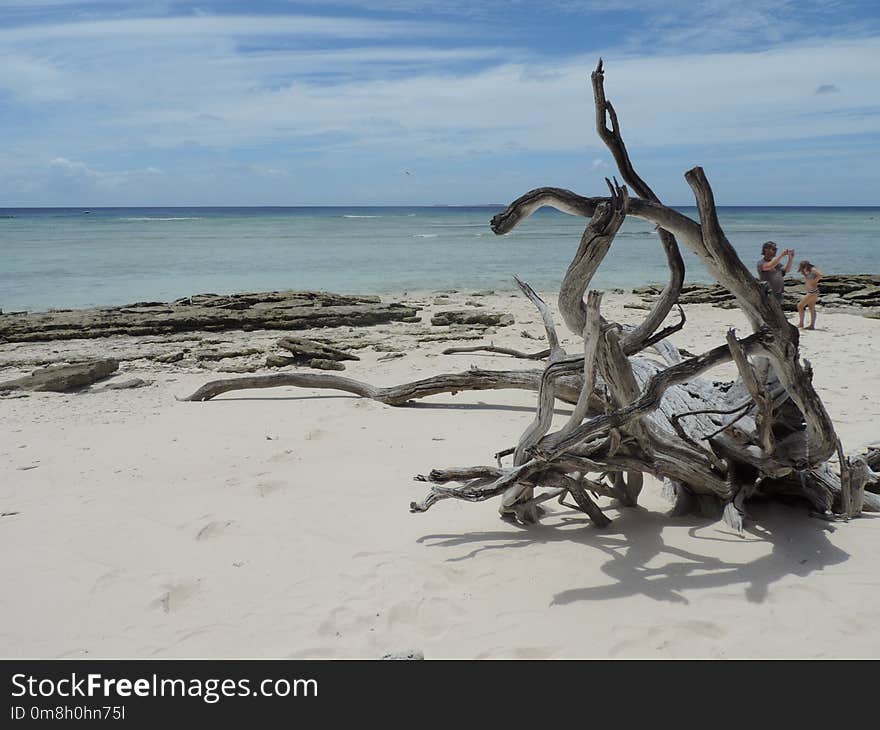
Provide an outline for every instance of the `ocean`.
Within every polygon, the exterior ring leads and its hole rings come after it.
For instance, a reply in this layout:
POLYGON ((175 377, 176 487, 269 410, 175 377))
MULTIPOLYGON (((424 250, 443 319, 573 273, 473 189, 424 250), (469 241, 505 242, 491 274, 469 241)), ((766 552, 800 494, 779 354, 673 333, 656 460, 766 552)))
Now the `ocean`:
MULTIPOLYGON (((558 288, 587 221, 544 208, 505 237, 492 234, 488 222, 503 206, 473 207, 109 208, 0 209, 0 307, 4 312, 117 305, 140 301, 167 301, 202 292, 226 293, 283 289, 305 289, 364 294, 449 289, 476 290, 514 290, 513 273, 543 292, 558 288)), ((722 226, 746 264, 752 269, 765 239, 796 250, 796 261, 806 258, 828 273, 880 273, 880 207, 723 207, 718 210, 722 226)), ((650 224, 631 217, 626 222, 594 280, 595 288, 629 288, 667 280, 665 257, 650 224)), ((682 245, 688 282, 712 281, 694 255, 682 245)), ((681 207, 680 211, 696 219, 695 208, 681 207)))

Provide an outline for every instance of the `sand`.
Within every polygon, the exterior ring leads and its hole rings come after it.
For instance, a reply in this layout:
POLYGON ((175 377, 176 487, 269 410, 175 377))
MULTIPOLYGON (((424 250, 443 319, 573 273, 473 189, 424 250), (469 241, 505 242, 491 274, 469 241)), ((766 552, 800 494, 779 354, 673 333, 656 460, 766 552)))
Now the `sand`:
MULTIPOLYGON (((206 404, 175 401, 211 379, 233 375, 125 359, 117 381, 137 377, 155 381, 147 388, 66 395, 49 393, 0 399, 0 657, 380 657, 386 653, 419 648, 427 658, 742 657, 875 657, 880 655, 880 517, 868 515, 848 523, 827 523, 794 506, 755 504, 743 536, 718 522, 696 517, 670 518, 657 482, 648 478, 639 509, 607 509, 613 525, 599 531, 580 513, 552 504, 540 525, 523 528, 498 519, 496 500, 478 504, 443 501, 424 514, 409 514, 408 503, 427 493, 412 477, 435 467, 492 463, 492 453, 514 444, 532 417, 534 394, 508 391, 439 395, 410 408, 394 408, 335 392, 287 388, 230 393, 206 404)), ((815 382, 850 454, 880 440, 880 320, 820 310, 819 329, 802 336, 802 352, 815 367, 815 382)), ((363 349, 344 375, 385 385, 468 368, 527 369, 534 364, 499 356, 439 354, 450 342, 415 343, 397 323, 362 331, 405 347, 406 356, 379 362, 386 353, 363 349)), ((118 356, 172 345, 119 338, 0 346, 0 381, 28 372, 21 361, 33 357, 118 356)), ((672 341, 696 354, 720 343, 727 326, 748 330, 741 311, 690 305, 687 326, 672 341)), ((532 351, 544 345, 520 334, 542 335, 541 321, 523 298, 502 293, 479 300, 489 309, 513 312, 517 323, 490 336, 494 344, 532 351)), ((625 323, 639 320, 632 295, 607 294, 604 312, 625 323)), ((234 347, 274 340, 278 332, 206 334, 234 347)), ((426 303, 425 313, 464 304, 467 294, 453 294, 441 305, 430 304, 434 296, 409 294, 401 298, 426 303)), ((347 330, 310 333, 347 337, 347 330)))

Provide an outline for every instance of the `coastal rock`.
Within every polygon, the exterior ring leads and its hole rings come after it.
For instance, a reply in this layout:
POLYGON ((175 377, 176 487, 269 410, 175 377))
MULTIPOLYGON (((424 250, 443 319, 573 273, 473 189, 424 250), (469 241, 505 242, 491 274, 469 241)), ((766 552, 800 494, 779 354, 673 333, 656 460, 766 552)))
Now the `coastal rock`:
POLYGON ((0 342, 25 342, 107 337, 113 335, 166 335, 179 332, 269 329, 288 330, 348 326, 360 327, 414 318, 419 309, 395 303, 382 303, 377 296, 347 296, 322 292, 298 291, 282 291, 230 295, 200 294, 170 303, 143 302, 117 307, 15 314, 11 313, 0 314, 0 342))
MULTIPOLYGON (((870 274, 836 274, 823 277, 820 286, 821 292, 820 303, 826 306, 841 306, 871 308, 880 307, 880 275, 870 274)), ((710 304, 722 308, 734 308, 738 306, 733 296, 722 286, 715 284, 690 284, 682 287, 679 304, 710 304)), ((782 308, 786 311, 795 311, 797 304, 805 293, 805 285, 802 279, 788 276, 785 280, 785 291, 782 308)), ((644 301, 650 301, 662 292, 662 287, 657 284, 633 288, 632 293, 641 295, 644 301)), ((633 308, 638 305, 624 305, 633 308)))
POLYGON ((309 361, 308 365, 312 368, 326 370, 336 370, 340 371, 345 370, 345 365, 341 362, 334 360, 317 358, 309 361))
POLYGON ((118 369, 119 362, 114 359, 103 359, 94 361, 68 365, 55 365, 33 371, 29 376, 0 383, 0 390, 18 390, 58 392, 65 392, 81 388, 108 377, 118 369))
POLYGON ((134 378, 125 381, 109 383, 100 388, 96 389, 90 392, 100 392, 106 390, 117 390, 132 389, 150 386, 153 381, 149 381, 138 378, 134 378))
POLYGON ((259 369, 257 365, 252 364, 248 365, 226 365, 215 368, 220 372, 236 373, 240 374, 251 373, 255 372, 259 369))
POLYGON ((408 354, 405 352, 389 352, 388 354, 381 356, 377 358, 377 362, 381 362, 404 357, 408 354))
POLYGON ((238 350, 214 351, 206 351, 195 354, 196 360, 203 361, 214 361, 232 358, 244 357, 261 353, 261 350, 254 348, 246 348, 238 350))
POLYGON ((277 344, 284 349, 289 351, 295 359, 300 361, 304 360, 321 359, 337 361, 351 360, 356 361, 360 359, 358 356, 319 342, 297 337, 286 337, 279 340, 277 344))
POLYGON ((266 356, 266 367, 283 367, 297 363, 297 358, 279 355, 271 354, 266 356))
POLYGON ((179 351, 155 356, 151 359, 156 362, 165 364, 169 364, 177 362, 183 359, 185 355, 184 351, 179 351))
POLYGON ((507 326, 514 324, 514 316, 508 313, 486 312, 479 310, 458 310, 454 311, 442 311, 435 314, 431 319, 431 324, 437 326, 458 324, 463 325, 507 326))

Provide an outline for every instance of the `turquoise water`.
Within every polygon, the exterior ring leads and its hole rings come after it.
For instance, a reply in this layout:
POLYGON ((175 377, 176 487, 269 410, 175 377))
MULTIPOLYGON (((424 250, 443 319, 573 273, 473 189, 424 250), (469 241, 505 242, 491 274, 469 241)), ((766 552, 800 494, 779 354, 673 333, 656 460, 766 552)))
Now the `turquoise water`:
MULTIPOLYGON (((0 209, 0 308, 7 311, 111 305, 148 300, 169 300, 201 292, 225 293, 277 289, 317 289, 349 293, 378 293, 408 290, 514 288, 511 275, 517 274, 539 291, 557 288, 577 246, 586 220, 544 209, 506 236, 494 236, 487 223, 500 207, 312 208, 118 208, 82 209, 0 209)), ((795 247, 797 260, 807 258, 828 273, 880 273, 880 208, 721 208, 718 215, 728 236, 750 269, 759 256, 761 243, 772 238, 781 248, 795 247)), ((665 257, 650 224, 632 218, 624 225, 594 281, 599 288, 626 288, 667 280, 665 257)), ((689 281, 711 281, 695 256, 682 247, 689 281)), ((679 208, 686 214, 696 218, 695 209, 679 208)))

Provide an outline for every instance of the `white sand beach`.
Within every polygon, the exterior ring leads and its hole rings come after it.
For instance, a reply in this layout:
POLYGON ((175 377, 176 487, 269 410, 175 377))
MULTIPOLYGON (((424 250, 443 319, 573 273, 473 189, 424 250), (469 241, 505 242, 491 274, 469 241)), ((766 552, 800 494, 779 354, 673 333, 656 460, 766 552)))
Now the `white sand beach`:
MULTIPOLYGON (((95 356, 123 358, 116 381, 136 377, 154 381, 148 388, 75 394, 39 393, 0 399, 0 617, 0 657, 371 657, 418 648, 427 658, 880 657, 880 573, 880 517, 870 514, 843 524, 810 517, 805 507, 752 503, 745 534, 700 517, 671 518, 657 482, 648 478, 639 508, 607 511, 613 523, 600 531, 582 514, 551 502, 541 524, 524 528, 499 519, 496 501, 474 504, 445 500, 423 514, 409 514, 409 503, 428 491, 412 477, 436 467, 492 464, 494 452, 513 445, 533 417, 534 394, 515 390, 437 395, 410 407, 396 408, 333 391, 286 388, 233 392, 204 403, 176 401, 210 380, 235 375, 124 358, 159 347, 161 338, 114 338, 0 346, 0 381, 30 372, 27 359, 95 356)), ((813 363, 816 385, 849 454, 880 441, 880 320, 820 308, 818 330, 802 333, 801 354, 813 363)), ((450 342, 416 342, 402 322, 358 330, 364 335, 403 345, 405 356, 379 361, 387 353, 364 347, 344 375, 386 386, 470 367, 528 370, 532 362, 482 354, 441 355, 450 342)), ((748 330, 741 311, 694 304, 675 344, 697 354, 721 343, 728 326, 748 330)), ((486 309, 513 313, 517 322, 489 336, 495 345, 540 351, 543 325, 525 298, 502 292, 482 299, 486 309)), ((608 293, 602 310, 623 324, 640 320, 634 295, 608 293)), ((279 332, 226 332, 201 335, 232 347, 277 340, 279 332)), ((421 302, 423 321, 435 310, 464 304, 468 294, 450 294, 441 305, 413 292, 388 299, 421 302)), ((297 333, 331 339, 349 336, 345 328, 297 333)), ((733 378, 731 369, 720 368, 717 379, 733 378)))

